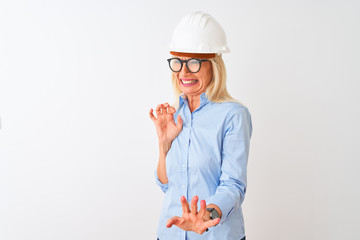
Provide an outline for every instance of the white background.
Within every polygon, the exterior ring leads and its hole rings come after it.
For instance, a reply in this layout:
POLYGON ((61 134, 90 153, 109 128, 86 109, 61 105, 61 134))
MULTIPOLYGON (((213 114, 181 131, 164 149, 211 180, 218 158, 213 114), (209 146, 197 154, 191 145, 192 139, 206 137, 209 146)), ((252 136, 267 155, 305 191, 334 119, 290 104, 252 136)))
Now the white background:
POLYGON ((217 19, 225 29, 232 52, 223 56, 228 70, 228 87, 231 94, 247 106, 251 112, 254 128, 248 167, 248 189, 243 207, 248 240, 279 239, 283 240, 322 239, 360 239, 360 194, 359 165, 360 104, 359 41, 360 5, 358 1, 299 1, 165 1, 90 1, 86 0, 40 1, 0 0, 0 240, 155 239, 163 193, 155 184, 153 175, 157 162, 157 148, 156 135, 152 122, 148 119, 148 110, 162 102, 173 102, 170 74, 166 61, 172 31, 183 15, 198 10, 209 13, 217 19))

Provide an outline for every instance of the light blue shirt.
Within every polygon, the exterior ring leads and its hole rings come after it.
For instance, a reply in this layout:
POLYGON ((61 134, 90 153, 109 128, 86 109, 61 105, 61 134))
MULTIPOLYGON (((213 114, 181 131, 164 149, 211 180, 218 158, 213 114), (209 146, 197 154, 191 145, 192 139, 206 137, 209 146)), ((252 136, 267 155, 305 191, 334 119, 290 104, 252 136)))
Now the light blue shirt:
MULTIPOLYGON (((246 107, 238 103, 233 102, 217 103, 209 101, 204 92, 201 96, 200 106, 191 114, 186 98, 180 96, 178 109, 174 116, 175 121, 179 114, 183 120, 183 128, 180 134, 174 140, 166 158, 166 169, 168 180, 168 184, 163 184, 159 181, 155 170, 156 181, 165 194, 164 200, 157 232, 157 237, 161 240, 196 240, 200 239, 215 240, 223 239, 230 240, 239 240, 245 236, 243 215, 241 205, 245 196, 247 181, 247 165, 252 128, 251 115, 246 107), (185 196, 189 203, 195 195, 199 196, 199 200, 205 199, 207 204, 215 204, 220 208, 222 215, 220 223, 201 235, 191 231, 185 231, 175 226, 166 229, 166 223, 169 218, 182 215, 182 207, 180 201, 180 196, 185 196)), ((200 209, 200 200, 197 207, 200 209)))

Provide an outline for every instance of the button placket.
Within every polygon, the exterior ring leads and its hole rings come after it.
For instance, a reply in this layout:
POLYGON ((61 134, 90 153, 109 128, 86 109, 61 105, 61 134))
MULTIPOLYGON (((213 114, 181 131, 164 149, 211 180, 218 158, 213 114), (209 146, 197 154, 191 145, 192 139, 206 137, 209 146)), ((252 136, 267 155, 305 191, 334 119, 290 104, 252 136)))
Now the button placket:
POLYGON ((182 194, 188 199, 188 188, 187 190, 188 182, 188 176, 187 167, 188 163, 189 147, 189 141, 191 129, 191 119, 191 114, 188 108, 184 110, 184 120, 186 120, 185 126, 186 127, 182 130, 186 132, 184 140, 185 149, 183 157, 183 160, 181 164, 182 168, 181 167, 182 178, 183 176, 181 187, 182 194))

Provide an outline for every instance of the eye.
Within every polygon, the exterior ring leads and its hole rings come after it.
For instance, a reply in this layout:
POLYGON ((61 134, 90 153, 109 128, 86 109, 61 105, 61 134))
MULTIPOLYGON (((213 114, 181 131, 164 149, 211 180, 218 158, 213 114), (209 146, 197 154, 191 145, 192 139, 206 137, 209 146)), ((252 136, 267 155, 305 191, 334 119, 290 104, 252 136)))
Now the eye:
POLYGON ((171 59, 170 64, 171 69, 174 71, 179 71, 181 67, 181 63, 179 59, 171 59))
POLYGON ((188 61, 188 67, 191 72, 195 72, 199 71, 200 66, 200 62, 196 59, 192 59, 188 61))
POLYGON ((194 65, 199 65, 199 61, 196 59, 193 59, 189 60, 188 64, 189 66, 194 65))

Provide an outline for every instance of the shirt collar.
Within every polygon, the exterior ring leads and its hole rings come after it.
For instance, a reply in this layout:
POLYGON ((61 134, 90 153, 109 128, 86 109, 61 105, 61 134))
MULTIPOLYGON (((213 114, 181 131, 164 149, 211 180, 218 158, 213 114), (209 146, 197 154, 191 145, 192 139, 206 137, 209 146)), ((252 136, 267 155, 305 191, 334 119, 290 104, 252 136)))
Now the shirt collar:
MULTIPOLYGON (((201 108, 209 102, 208 98, 206 97, 206 93, 202 93, 200 97, 200 106, 197 108, 199 109, 201 108)), ((183 104, 185 103, 183 102, 187 102, 187 99, 185 95, 183 94, 182 93, 179 97, 179 107, 183 104)))

